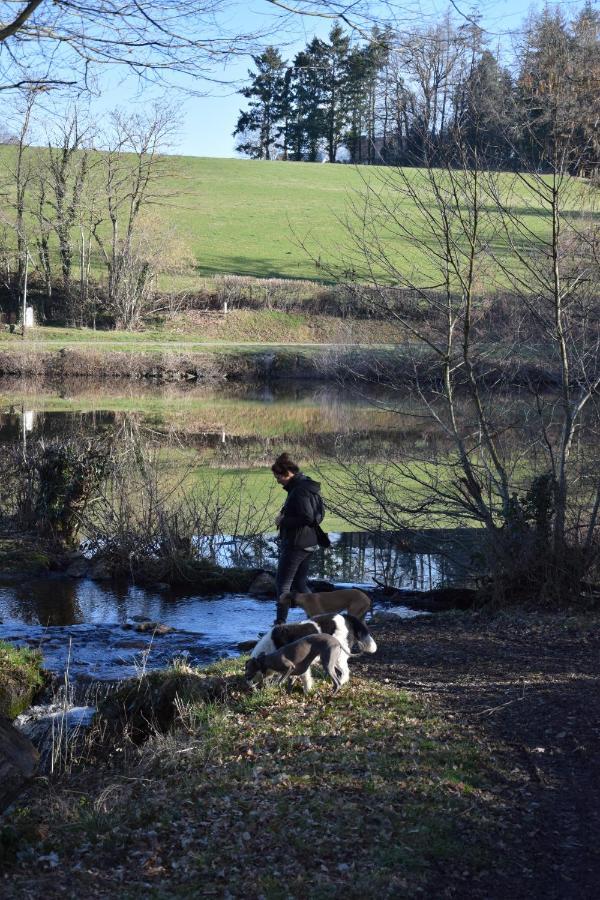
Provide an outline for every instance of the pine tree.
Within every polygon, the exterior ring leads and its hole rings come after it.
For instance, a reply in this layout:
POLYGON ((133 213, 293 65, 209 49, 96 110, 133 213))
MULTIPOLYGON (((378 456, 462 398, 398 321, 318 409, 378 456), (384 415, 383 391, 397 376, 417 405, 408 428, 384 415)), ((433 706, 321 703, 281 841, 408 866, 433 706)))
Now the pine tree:
POLYGON ((329 43, 322 46, 322 54, 325 65, 323 72, 324 116, 325 131, 324 135, 330 162, 335 162, 345 129, 348 123, 349 109, 348 72, 350 43, 350 39, 343 31, 339 25, 335 25, 329 35, 329 43))
POLYGON ((486 49, 475 62, 465 81, 459 88, 461 98, 460 103, 456 101, 456 111, 455 126, 460 132, 467 145, 478 152, 480 158, 492 166, 504 166, 509 163, 511 156, 510 136, 513 123, 513 87, 510 73, 500 65, 492 53, 486 49))
POLYGON ((293 122, 290 130, 291 134, 292 157, 296 160, 316 161, 324 142, 324 136, 326 132, 324 107, 325 103, 324 74, 326 67, 323 42, 315 37, 305 49, 296 55, 294 62, 292 84, 293 122))
POLYGON ((522 153, 535 165, 543 165, 556 154, 569 136, 574 111, 573 107, 574 95, 569 74, 571 67, 571 42, 563 16, 558 9, 545 8, 539 17, 532 22, 528 32, 526 44, 522 50, 519 71, 517 96, 519 109, 518 118, 522 128, 520 144, 522 153))
POLYGON ((233 136, 241 135, 241 139, 236 146, 237 151, 248 155, 254 159, 272 159, 275 151, 281 148, 280 139, 283 131, 281 120, 284 113, 287 94, 286 73, 286 65, 277 49, 270 45, 262 54, 252 57, 257 71, 249 71, 250 84, 239 92, 250 101, 248 110, 241 112, 233 136))
POLYGON ((577 121, 576 126, 576 139, 579 155, 577 162, 577 170, 579 174, 599 175, 600 169, 600 12, 596 11, 589 0, 572 24, 573 47, 572 58, 572 76, 576 98, 577 121))

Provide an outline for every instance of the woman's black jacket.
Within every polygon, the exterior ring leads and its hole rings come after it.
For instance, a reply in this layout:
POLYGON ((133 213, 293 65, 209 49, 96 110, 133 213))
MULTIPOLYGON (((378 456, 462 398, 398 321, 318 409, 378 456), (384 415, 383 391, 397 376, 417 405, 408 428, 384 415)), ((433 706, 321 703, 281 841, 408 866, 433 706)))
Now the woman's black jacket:
POLYGON ((317 535, 315 529, 317 512, 320 508, 320 501, 318 497, 320 490, 320 484, 302 473, 298 473, 283 487, 289 494, 282 509, 282 518, 279 528, 282 542, 295 548, 304 549, 317 546, 317 535))

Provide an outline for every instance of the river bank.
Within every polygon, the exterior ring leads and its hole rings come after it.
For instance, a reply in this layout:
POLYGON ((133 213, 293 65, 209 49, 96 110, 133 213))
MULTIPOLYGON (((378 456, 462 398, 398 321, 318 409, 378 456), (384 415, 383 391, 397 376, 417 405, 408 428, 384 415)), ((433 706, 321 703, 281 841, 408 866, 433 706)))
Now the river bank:
MULTIPOLYGON (((276 381, 354 382, 358 379, 374 385, 437 385, 439 378, 437 356, 412 343, 408 336, 382 333, 384 340, 375 341, 371 333, 363 342, 360 331, 346 331, 344 340, 337 333, 326 340, 319 339, 302 341, 299 334, 288 340, 280 328, 266 337, 258 330, 239 338, 237 334, 211 342, 202 328, 190 325, 185 334, 175 331, 124 332, 83 329, 32 328, 24 340, 20 336, 4 334, 0 338, 0 377, 45 378, 61 382, 70 379, 115 379, 160 382, 276 381)), ((475 373, 482 384, 497 388, 500 384, 518 386, 535 384, 538 388, 553 388, 558 382, 558 374, 543 355, 537 361, 529 355, 496 355, 494 342, 490 341, 484 364, 475 366, 475 373)), ((338 321, 332 318, 332 328, 338 321)))
POLYGON ((310 699, 269 689, 248 695, 239 679, 242 661, 230 661, 190 679, 218 676, 228 690, 209 705, 181 697, 181 719, 174 730, 137 746, 115 741, 110 756, 51 779, 34 782, 10 815, 1 820, 4 858, 3 893, 8 899, 32 895, 64 896, 64 887, 83 897, 141 896, 321 897, 404 896, 579 899, 594 896, 600 869, 597 841, 600 799, 597 757, 600 641, 597 620, 574 615, 470 613, 445 614, 403 621, 382 615, 371 622, 379 653, 351 663, 352 680, 336 699, 322 683, 310 699))

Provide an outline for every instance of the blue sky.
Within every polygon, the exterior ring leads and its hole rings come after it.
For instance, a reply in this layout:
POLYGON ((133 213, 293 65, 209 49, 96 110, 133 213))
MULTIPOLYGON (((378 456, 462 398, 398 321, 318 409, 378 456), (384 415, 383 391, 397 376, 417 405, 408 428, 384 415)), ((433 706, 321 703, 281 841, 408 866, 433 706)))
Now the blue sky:
MULTIPOLYGON (((236 157, 232 135, 239 112, 246 102, 235 90, 245 78, 252 61, 247 57, 237 57, 226 67, 213 70, 213 77, 227 83, 221 84, 198 83, 191 85, 205 96, 187 96, 184 90, 155 91, 147 90, 139 94, 137 83, 131 78, 118 79, 114 73, 102 81, 101 97, 93 106, 100 116, 104 109, 116 106, 138 108, 158 95, 180 109, 181 126, 170 152, 195 156, 236 157)), ((265 42, 280 46, 283 58, 290 58, 315 35, 325 37, 333 24, 325 19, 293 17, 284 21, 267 13, 264 2, 255 0, 251 5, 233 2, 229 24, 238 31, 255 31, 266 27, 273 31, 265 42)), ((511 33, 518 32, 529 10, 540 8, 543 4, 529 4, 520 0, 489 0, 483 3, 474 3, 470 0, 455 0, 455 8, 467 15, 480 14, 483 27, 488 31, 491 45, 501 41, 508 47, 511 42, 511 33)), ((419 13, 415 15, 416 6, 408 6, 407 25, 435 20, 449 8, 449 4, 440 0, 427 0, 419 5, 419 13)), ((577 0, 567 0, 559 5, 567 17, 571 16, 582 3, 577 0)), ((190 81, 177 80, 180 88, 190 87, 190 81)))

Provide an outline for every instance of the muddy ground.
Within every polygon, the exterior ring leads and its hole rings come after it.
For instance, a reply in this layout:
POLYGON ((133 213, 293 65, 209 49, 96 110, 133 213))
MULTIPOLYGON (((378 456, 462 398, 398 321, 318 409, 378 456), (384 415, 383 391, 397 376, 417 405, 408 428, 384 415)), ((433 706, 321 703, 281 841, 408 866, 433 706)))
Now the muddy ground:
POLYGON ((467 875, 464 884, 447 885, 449 895, 489 898, 591 899, 600 896, 600 630, 598 617, 511 614, 499 615, 455 613, 399 621, 387 620, 375 630, 380 650, 375 656, 356 660, 355 671, 410 689, 448 718, 453 731, 468 732, 473 741, 498 762, 497 770, 511 774, 496 786, 500 811, 495 865, 475 882, 467 875))

